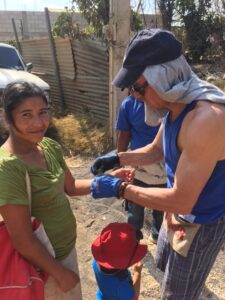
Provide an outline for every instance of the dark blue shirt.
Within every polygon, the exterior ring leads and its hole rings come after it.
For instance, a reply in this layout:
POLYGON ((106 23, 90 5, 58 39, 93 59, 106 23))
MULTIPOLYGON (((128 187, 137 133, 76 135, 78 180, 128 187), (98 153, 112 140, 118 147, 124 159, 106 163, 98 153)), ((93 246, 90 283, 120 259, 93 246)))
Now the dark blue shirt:
MULTIPOLYGON (((208 224, 214 222, 225 215, 225 160, 220 160, 222 161, 218 161, 212 173, 200 195, 191 213, 188 217, 192 222, 202 224, 208 224)), ((177 146, 177 138, 183 121, 188 112, 189 112, 195 107, 196 103, 194 100, 192 103, 188 104, 179 116, 171 123, 169 123, 169 112, 163 121, 163 146, 165 161, 165 168, 166 170, 168 187, 172 188, 174 184, 174 177, 179 160, 181 154, 177 146)), ((195 183, 190 181, 190 189, 195 183)))

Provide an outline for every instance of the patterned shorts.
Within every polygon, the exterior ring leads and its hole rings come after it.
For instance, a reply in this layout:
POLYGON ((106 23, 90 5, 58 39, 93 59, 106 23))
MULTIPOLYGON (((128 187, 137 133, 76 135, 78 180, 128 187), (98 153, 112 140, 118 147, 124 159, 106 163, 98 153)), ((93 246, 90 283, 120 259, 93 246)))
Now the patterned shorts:
POLYGON ((201 226, 193 241, 188 254, 186 258, 176 253, 171 247, 168 241, 165 228, 162 225, 160 232, 157 245, 157 250, 155 259, 157 267, 164 272, 164 276, 162 288, 162 300, 198 300, 208 275, 214 263, 219 252, 225 241, 225 216, 223 218, 212 224, 201 225, 201 226))

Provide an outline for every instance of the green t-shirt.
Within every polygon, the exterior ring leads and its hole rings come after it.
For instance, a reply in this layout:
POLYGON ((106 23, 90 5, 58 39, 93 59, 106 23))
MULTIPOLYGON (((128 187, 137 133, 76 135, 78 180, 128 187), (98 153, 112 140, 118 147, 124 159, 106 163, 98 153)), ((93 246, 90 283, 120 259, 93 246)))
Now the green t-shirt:
POLYGON ((26 171, 28 171, 30 177, 32 194, 32 216, 37 217, 43 224, 47 234, 54 248, 56 254, 56 258, 60 260, 64 259, 70 252, 74 246, 76 237, 76 221, 72 211, 67 197, 64 191, 64 175, 65 163, 60 145, 54 141, 48 138, 44 138, 39 144, 43 151, 46 161, 48 170, 44 170, 40 168, 30 165, 4 149, 0 147, 0 207, 7 204, 28 205, 28 198, 26 189, 25 176, 26 171))

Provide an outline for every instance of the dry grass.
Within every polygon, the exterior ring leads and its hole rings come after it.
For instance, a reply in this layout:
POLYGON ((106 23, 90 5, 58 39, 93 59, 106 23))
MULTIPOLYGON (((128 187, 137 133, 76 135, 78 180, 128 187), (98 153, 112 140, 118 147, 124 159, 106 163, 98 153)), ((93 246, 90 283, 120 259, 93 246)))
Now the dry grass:
MULTIPOLYGON (((111 150, 111 140, 109 136, 108 128, 97 122, 92 120, 88 114, 82 113, 84 114, 76 115, 70 114, 64 117, 53 117, 50 125, 46 135, 51 138, 59 142, 62 146, 64 150, 65 155, 68 156, 80 155, 81 156, 98 156, 107 152, 111 150)), ((0 112, 0 145, 4 142, 8 135, 8 130, 3 118, 1 111, 0 112)))
POLYGON ((210 82, 218 87, 225 92, 225 80, 223 79, 214 79, 216 80, 211 80, 210 82))
POLYGON ((83 114, 79 115, 70 114, 66 116, 58 118, 54 117, 53 118, 48 132, 48 136, 58 141, 63 147, 66 155, 73 156, 73 155, 90 156, 97 156, 105 153, 110 150, 111 145, 111 141, 109 136, 108 129, 104 126, 92 120, 87 114, 83 114))

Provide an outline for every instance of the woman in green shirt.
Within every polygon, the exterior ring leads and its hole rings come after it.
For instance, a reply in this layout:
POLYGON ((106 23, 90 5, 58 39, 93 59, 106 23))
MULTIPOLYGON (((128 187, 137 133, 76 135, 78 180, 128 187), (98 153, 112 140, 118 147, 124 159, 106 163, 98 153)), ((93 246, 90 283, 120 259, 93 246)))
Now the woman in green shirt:
MULTIPOLYGON (((66 195, 73 196, 90 194, 90 187, 93 180, 75 180, 65 162, 63 156, 60 145, 51 139, 44 137, 49 124, 49 108, 48 101, 45 95, 36 85, 26 82, 16 82, 8 85, 3 97, 3 106, 5 114, 5 118, 9 128, 9 137, 0 149, 0 213, 5 222, 14 246, 20 254, 33 264, 46 272, 50 275, 45 288, 45 299, 63 300, 68 299, 78 300, 82 299, 75 248, 76 230, 76 222, 66 195), (32 232, 25 177, 27 171, 31 180, 32 200, 32 216, 37 217, 43 224, 56 254, 56 259, 49 255, 45 248, 35 237, 32 232)), ((131 175, 124 171, 112 174, 126 179, 131 175)))

